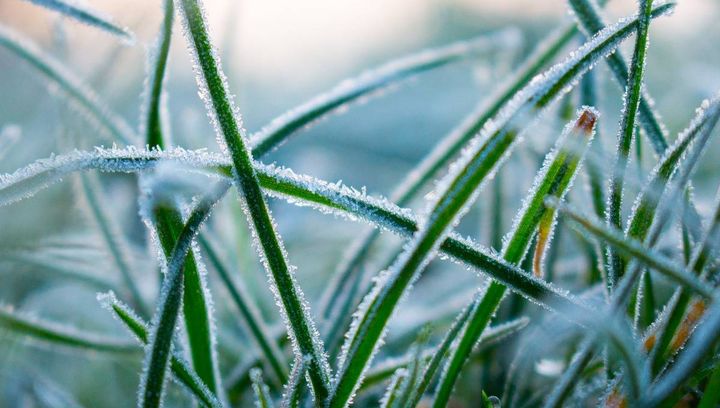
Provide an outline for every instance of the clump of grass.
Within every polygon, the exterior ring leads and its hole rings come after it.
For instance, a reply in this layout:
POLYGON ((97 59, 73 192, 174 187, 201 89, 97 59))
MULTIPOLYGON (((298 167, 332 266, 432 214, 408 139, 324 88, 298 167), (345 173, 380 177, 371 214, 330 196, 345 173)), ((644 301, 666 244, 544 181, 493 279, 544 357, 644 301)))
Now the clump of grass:
MULTIPOLYGON (((706 221, 695 206, 691 181, 720 118, 720 93, 702 102, 695 115, 672 143, 645 85, 646 58, 653 20, 669 14, 676 4, 639 0, 637 14, 608 25, 594 0, 570 0, 575 19, 541 41, 522 63, 424 158, 386 198, 339 182, 333 183, 260 160, 308 126, 404 80, 463 61, 492 58, 494 52, 519 47, 519 32, 509 29, 397 59, 349 80, 278 117, 253 135, 246 132, 199 0, 164 0, 164 15, 150 65, 139 133, 63 63, 8 29, 0 28, 0 45, 43 75, 105 138, 126 146, 77 151, 47 158, 0 176, 0 207, 19 206, 72 173, 104 171, 103 179, 130 175, 141 218, 156 248, 153 266, 146 265, 121 222, 97 174, 80 174, 80 192, 111 262, 96 267, 118 279, 94 279, 94 285, 114 289, 98 296, 102 307, 123 326, 131 340, 30 315, 10 306, 0 307, 0 329, 45 348, 107 356, 138 370, 137 392, 125 395, 119 404, 158 408, 165 403, 187 405, 340 408, 350 405, 394 407, 449 406, 455 401, 491 406, 588 405, 669 406, 694 399, 704 408, 719 402, 720 361, 717 357, 720 332, 716 261, 720 203, 706 221), (351 245, 317 300, 305 294, 269 204, 269 197, 372 226, 351 245), (216 134, 220 154, 174 146, 165 118, 172 90, 166 78, 175 16, 181 21, 200 95, 216 134), (237 208, 222 201, 228 194, 239 206, 280 318, 276 325, 259 303, 265 294, 254 293, 228 255, 235 247, 212 221, 237 208), (552 122, 556 113, 565 126, 550 135, 532 184, 521 202, 511 202, 508 192, 515 187, 510 170, 493 179, 502 166, 511 167, 526 138, 542 144, 538 123, 552 122), (442 257, 477 273, 477 279, 467 294, 440 288, 442 299, 409 299, 428 280, 456 279, 429 266, 442 257), (458 233, 458 226, 490 183, 494 205, 480 216, 492 219, 490 249, 458 233), (599 99, 596 65, 604 61, 624 91, 621 100, 599 99), (594 135, 612 109, 620 113, 615 152, 609 157, 594 135), (383 266, 372 260, 384 229, 405 242, 383 266), (641 136, 655 149, 655 163, 645 176, 641 136), (572 261, 577 252, 588 264, 558 276, 559 263, 572 261), (423 316, 396 336, 392 322, 413 314, 423 316), (635 39, 629 66, 617 48, 630 37, 635 39), (513 221, 503 240, 503 206, 517 210, 513 221), (425 209, 413 209, 417 195, 429 191, 425 209), (624 223, 623 208, 633 192, 637 195, 624 223), (177 396, 169 378, 187 392, 177 396), (627 169, 634 158, 640 176, 627 169), (532 344, 544 352, 523 354, 532 344), (161 270, 157 291, 147 289, 157 278, 161 270), (418 304, 439 313, 419 313, 418 304), (680 223, 680 235, 667 226, 680 223)), ((105 17, 67 2, 38 0, 38 4, 126 41, 133 35, 105 17)), ((7 259, 28 260, 27 250, 10 250, 7 259)), ((35 267, 43 265, 43 248, 37 248, 35 267)), ((62 275, 77 280, 80 273, 62 275)))

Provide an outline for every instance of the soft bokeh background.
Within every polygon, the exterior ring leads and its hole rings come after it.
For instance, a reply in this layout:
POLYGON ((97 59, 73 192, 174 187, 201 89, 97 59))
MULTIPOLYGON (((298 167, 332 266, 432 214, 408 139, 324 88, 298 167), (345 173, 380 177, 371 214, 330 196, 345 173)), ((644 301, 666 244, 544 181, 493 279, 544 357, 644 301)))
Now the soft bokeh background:
MULTIPOLYGON (((205 2, 213 33, 248 131, 258 130, 273 117, 361 71, 398 56, 510 26, 522 31, 523 44, 517 49, 502 49, 477 59, 423 75, 301 132, 266 159, 327 180, 339 180, 384 196, 423 155, 502 81, 540 38, 569 17, 565 1, 395 0, 378 1, 356 0, 217 0, 205 2)), ((97 232, 86 212, 73 177, 24 202, 0 209, 0 302, 51 320, 120 336, 126 333, 97 306, 94 294, 118 279, 97 232), (67 276, 69 272, 101 280, 92 284, 67 276)), ((91 27, 83 26, 21 0, 0 0, 0 23, 20 32, 66 64, 134 126, 138 126, 146 68, 146 49, 155 39, 162 15, 160 1, 96 1, 86 2, 136 33, 136 42, 129 46, 91 27)), ((680 0, 675 14, 653 22, 646 83, 672 135, 684 128, 700 101, 720 89, 720 2, 713 0, 680 0)), ((46 348, 0 330, 0 406, 50 406, 41 396, 67 392, 85 406, 132 406, 140 359, 122 359, 46 348)), ((10 172, 39 158, 93 144, 111 143, 33 69, 0 47, 0 172, 10 172)), ((273 201, 273 210, 304 289, 313 303, 341 256, 343 250, 365 226, 273 201)), ((215 138, 199 98, 180 25, 176 24, 167 88, 172 137, 176 145, 217 150, 215 138)), ((112 212, 120 222, 136 256, 136 274, 149 298, 156 288, 152 250, 148 250, 147 233, 138 219, 134 177, 103 177, 112 212)), ((508 227, 544 154, 562 125, 552 111, 526 135, 526 140, 503 170, 507 206, 504 221, 508 227)), ((268 320, 277 321, 277 314, 244 228, 233 223, 235 204, 229 198, 212 222, 224 239, 226 254, 252 289, 268 320)), ((396 327, 409 326, 437 298, 468 292, 479 284, 476 276, 447 263, 435 262, 408 301, 414 306, 394 319, 396 327)), ((216 305, 225 371, 249 354, 226 293, 211 274, 211 286, 216 305)), ((612 152, 621 96, 603 63, 598 67, 603 95, 600 141, 612 152)), ((699 210, 706 214, 713 195, 720 162, 711 158, 720 152, 714 141, 695 179, 699 210)), ((487 189, 459 228, 489 246, 487 209, 491 190, 487 189)), ((560 285, 572 288, 579 260, 567 255, 557 272, 560 285)), ((613 0, 606 15, 609 21, 634 13, 635 1, 613 0)), ((645 144, 645 172, 655 160, 645 144)), ((386 253, 399 241, 384 236, 386 253)), ((375 257, 380 268, 384 258, 381 251, 375 257)))

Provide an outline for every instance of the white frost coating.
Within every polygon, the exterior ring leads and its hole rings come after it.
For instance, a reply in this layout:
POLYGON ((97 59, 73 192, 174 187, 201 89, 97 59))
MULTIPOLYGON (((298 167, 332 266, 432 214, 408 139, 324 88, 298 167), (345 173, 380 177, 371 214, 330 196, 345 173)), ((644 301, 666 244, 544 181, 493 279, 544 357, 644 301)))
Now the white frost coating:
POLYGON ((471 55, 497 49, 509 49, 516 48, 521 41, 521 34, 517 29, 511 28, 488 34, 466 41, 461 41, 444 46, 427 50, 391 61, 377 68, 366 71, 355 77, 343 81, 326 93, 319 95, 304 103, 277 117, 257 132, 250 136, 250 145, 256 146, 268 138, 282 131, 292 130, 296 125, 308 126, 324 116, 331 111, 346 110, 349 102, 364 102, 375 93, 395 82, 440 65, 444 65, 471 55), (312 122, 306 123, 306 117, 318 115, 320 118, 313 118, 312 122))
POLYGON ((393 398, 397 397, 395 394, 403 381, 409 376, 409 371, 405 368, 400 368, 395 371, 392 377, 386 391, 383 396, 380 402, 380 407, 385 408, 390 408, 390 404, 393 398))
POLYGON ((282 399, 280 403, 280 408, 291 408, 294 400, 297 396, 298 388, 299 388, 306 373, 312 357, 307 355, 300 359, 295 359, 289 378, 283 389, 282 399))

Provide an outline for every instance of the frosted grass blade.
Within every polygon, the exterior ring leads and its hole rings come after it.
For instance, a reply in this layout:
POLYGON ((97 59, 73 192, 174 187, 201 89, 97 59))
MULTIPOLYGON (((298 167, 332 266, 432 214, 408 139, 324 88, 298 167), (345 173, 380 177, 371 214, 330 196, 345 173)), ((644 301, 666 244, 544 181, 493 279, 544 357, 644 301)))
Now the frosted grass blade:
POLYGON ((401 390, 402 383, 408 378, 409 374, 408 370, 405 368, 399 368, 395 373, 392 378, 387 388, 387 389, 380 402, 380 408, 392 408, 396 402, 399 402, 399 394, 401 390))
MULTIPOLYGON (((555 217, 555 211, 545 206, 544 199, 549 196, 562 199, 568 191, 586 149, 592 137, 597 118, 597 111, 586 108, 580 114, 575 122, 568 125, 557 143, 555 151, 548 154, 542 169, 538 172, 534 183, 503 246, 502 257, 511 264, 519 264, 525 255, 540 223, 546 217, 555 217)), ((433 407, 444 407, 448 402, 456 381, 474 345, 486 327, 505 294, 506 286, 493 280, 485 290, 480 300, 473 304, 470 319, 457 345, 450 355, 436 392, 433 407)))
POLYGON ((312 320, 302 292, 295 280, 260 186, 250 151, 246 145, 239 115, 230 96, 224 74, 221 69, 219 58, 210 41, 203 10, 197 0, 178 0, 176 5, 183 18, 186 36, 196 63, 197 81, 218 135, 220 145, 229 152, 233 163, 233 181, 239 192, 252 231, 258 242, 258 250, 273 283, 273 292, 282 305, 282 312, 297 355, 312 355, 309 371, 315 399, 322 402, 327 398, 330 381, 330 370, 321 340, 312 320))
POLYGON ((269 366, 271 367, 275 376, 279 383, 284 383, 287 378, 286 359, 280 351, 272 334, 269 333, 257 308, 241 281, 235 282, 231 279, 230 273, 220 258, 212 242, 201 234, 198 240, 201 247, 206 254, 210 263, 219 275, 225 286, 229 292, 242 317, 242 320, 251 336, 257 344, 269 366))
POLYGON ((577 210, 568 205, 548 200, 547 204, 555 207, 564 215, 569 217, 580 225, 586 231, 609 244, 626 253, 634 259, 656 270, 672 280, 708 298, 712 298, 712 288, 702 282, 692 274, 676 264, 671 260, 633 239, 624 237, 621 232, 614 230, 589 216, 580 214, 577 210))
MULTIPOLYGON (((181 384, 202 403, 207 407, 216 408, 222 407, 222 405, 184 359, 177 352, 173 352, 170 363, 170 368, 177 381, 181 384)), ((103 305, 107 309, 134 335, 141 344, 147 345, 150 331, 146 322, 141 319, 131 308, 120 301, 116 298, 113 292, 99 294, 98 299, 103 305)))
POLYGON ((519 33, 513 29, 506 29, 466 41, 461 41, 444 46, 423 51, 391 61, 381 66, 365 72, 356 77, 345 80, 334 88, 326 93, 314 98, 284 114, 279 116, 250 137, 250 145, 255 156, 260 157, 275 149, 292 134, 334 111, 354 101, 359 100, 402 80, 457 62, 491 50, 516 48, 520 40, 519 33))
POLYGON ((209 215, 213 205, 217 202, 221 194, 225 189, 216 187, 214 192, 202 198, 195 210, 185 224, 174 245, 172 253, 167 262, 167 272, 162 284, 157 310, 151 324, 152 329, 146 354, 143 374, 138 395, 140 406, 147 408, 160 406, 164 396, 166 375, 171 355, 172 342, 180 306, 183 296, 183 268, 187 266, 185 259, 191 249, 193 240, 202 224, 209 215))
POLYGON ((303 358, 295 361, 288 382, 285 387, 280 405, 281 408, 298 408, 302 391, 301 388, 303 384, 311 356, 306 356, 303 358))
POLYGON ((154 51, 150 53, 150 75, 148 79, 148 88, 146 91, 148 94, 147 110, 145 120, 145 124, 146 142, 149 147, 165 148, 167 136, 162 128, 162 108, 164 92, 163 88, 166 77, 166 73, 172 35, 172 28, 174 20, 174 5, 173 0, 164 0, 164 17, 157 43, 154 51))
POLYGON ((19 34, 0 24, 0 46, 10 51, 37 70, 50 81, 59 87, 85 111, 89 114, 96 123, 107 131, 109 135, 127 145, 132 145, 137 138, 127 123, 113 112, 100 98, 96 93, 79 79, 64 65, 43 51, 19 34))
POLYGON ((23 336, 27 336, 47 344, 73 348, 88 351, 128 354, 140 353, 138 347, 123 340, 87 332, 53 322, 45 321, 20 314, 6 306, 0 306, 0 328, 16 333, 23 336))
POLYGON ((56 11, 68 17, 85 24, 96 27, 111 34, 119 37, 126 41, 130 42, 134 41, 134 36, 130 31, 115 24, 108 18, 103 16, 96 11, 78 5, 71 1, 59 0, 27 0, 30 2, 45 8, 56 11))

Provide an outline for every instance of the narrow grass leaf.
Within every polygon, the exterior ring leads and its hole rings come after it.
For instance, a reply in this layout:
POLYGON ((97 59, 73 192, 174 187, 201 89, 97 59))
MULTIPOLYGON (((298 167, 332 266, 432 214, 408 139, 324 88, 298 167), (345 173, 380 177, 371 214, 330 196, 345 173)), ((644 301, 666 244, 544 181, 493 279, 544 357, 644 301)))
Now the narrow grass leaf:
POLYGON ((280 405, 281 408, 297 408, 299 407, 302 390, 301 388, 304 382, 311 357, 310 356, 306 356, 301 359, 295 361, 290 375, 289 380, 284 389, 283 396, 280 405))
POLYGON ((45 8, 56 11, 70 18, 85 24, 96 27, 111 34, 119 37, 128 42, 134 41, 134 35, 127 29, 114 24, 111 19, 102 15, 96 11, 76 4, 72 1, 58 0, 28 0, 30 2, 45 8))
POLYGON ((255 396, 255 404, 257 408, 273 408, 274 406, 272 399, 270 395, 268 387, 263 380, 262 370, 258 368, 253 368, 250 372, 250 376, 252 381, 252 385, 255 396))
POLYGON ((408 378, 409 374, 408 369, 404 368, 397 369, 390 382, 385 393, 382 398, 380 402, 380 408, 392 408, 399 399, 399 395, 401 391, 401 387, 403 382, 408 378))
POLYGON ((262 259, 273 283, 272 288, 277 299, 282 305, 282 312, 297 355, 312 355, 309 371, 315 399, 323 402, 329 393, 330 370, 321 340, 309 313, 309 308, 295 279, 262 192, 254 166, 251 153, 246 144, 238 112, 231 98, 218 56, 211 43, 203 10, 197 0, 178 0, 176 5, 182 16, 186 36, 194 59, 200 93, 206 103, 208 112, 215 126, 220 145, 228 151, 233 163, 233 181, 242 197, 242 202, 262 259))

